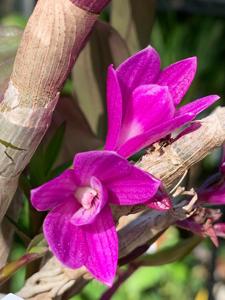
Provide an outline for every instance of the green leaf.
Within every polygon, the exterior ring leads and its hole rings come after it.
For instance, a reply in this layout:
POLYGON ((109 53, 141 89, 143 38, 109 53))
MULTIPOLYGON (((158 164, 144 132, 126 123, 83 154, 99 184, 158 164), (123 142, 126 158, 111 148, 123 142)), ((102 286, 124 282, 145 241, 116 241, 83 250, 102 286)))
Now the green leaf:
POLYGON ((153 254, 148 254, 137 260, 137 263, 141 265, 142 266, 158 266, 175 262, 182 259, 190 253, 202 240, 202 238, 198 236, 193 236, 193 237, 183 240, 172 246, 166 248, 153 254))
POLYGON ((43 234, 40 234, 33 238, 33 239, 30 243, 27 249, 27 253, 35 253, 41 255, 46 253, 48 249, 48 246, 46 240, 44 238, 43 234))
POLYGON ((2 18, 1 23, 5 26, 15 26, 19 28, 24 29, 26 25, 27 21, 27 19, 18 14, 14 13, 15 14, 11 14, 6 16, 2 18))
POLYGON ((45 164, 44 166, 45 161, 43 145, 41 144, 36 151, 31 160, 29 164, 29 178, 30 184, 32 188, 36 187, 44 183, 45 181, 45 164))
POLYGON ((44 168, 45 166, 45 171, 44 171, 46 176, 48 175, 57 159, 62 145, 65 132, 66 125, 65 121, 61 126, 58 127, 55 133, 51 139, 45 151, 45 156, 44 154, 45 159, 44 168))
POLYGON ((8 84, 8 81, 11 74, 15 57, 18 46, 22 36, 22 31, 14 27, 8 27, 0 26, 0 101, 3 96, 5 90, 8 84))
POLYGON ((47 253, 48 249, 47 243, 44 239, 42 234, 40 234, 33 239, 30 244, 25 255, 24 255, 18 259, 5 265, 4 267, 0 269, 0 285, 2 284, 14 275, 19 269, 36 260, 42 257, 47 253))
POLYGON ((106 113, 105 109, 106 97, 106 77, 107 69, 110 64, 114 64, 115 67, 129 56, 129 52, 125 41, 121 37, 116 30, 106 23, 98 21, 95 26, 90 39, 86 46, 81 53, 73 70, 73 74, 74 94, 79 105, 93 132, 100 138, 104 138, 106 129, 106 113))
POLYGON ((143 0, 139 1, 135 0, 112 0, 111 19, 111 23, 114 28, 118 31, 124 40, 126 40, 130 51, 133 53, 141 49, 146 47, 150 42, 150 37, 153 24, 154 20, 155 8, 155 0, 143 0))
POLYGON ((27 232, 20 226, 19 222, 15 222, 10 216, 6 215, 5 218, 9 221, 11 225, 14 229, 16 234, 18 235, 25 245, 29 244, 31 240, 31 239, 27 232))
POLYGON ((55 168, 50 172, 48 178, 47 176, 47 180, 51 180, 53 178, 57 177, 59 175, 68 168, 72 166, 72 161, 68 161, 70 162, 67 162, 55 168))

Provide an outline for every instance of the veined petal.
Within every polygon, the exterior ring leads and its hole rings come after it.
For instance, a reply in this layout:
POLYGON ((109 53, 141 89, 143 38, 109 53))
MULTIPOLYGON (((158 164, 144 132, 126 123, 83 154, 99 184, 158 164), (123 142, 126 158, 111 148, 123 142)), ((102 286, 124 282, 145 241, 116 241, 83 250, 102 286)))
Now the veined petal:
POLYGON ((173 119, 161 124, 160 126, 153 128, 152 129, 129 140, 124 144, 122 145, 118 151, 120 155, 125 157, 129 157, 135 153, 148 146, 158 141, 164 137, 165 137, 173 131, 178 128, 189 122, 195 118, 195 114, 189 113, 176 117, 173 118, 173 119))
POLYGON ((143 203, 154 196, 160 184, 160 181, 134 166, 125 159, 114 152, 108 151, 89 151, 91 152, 81 153, 76 155, 74 163, 76 174, 81 177, 81 180, 87 180, 89 177, 94 176, 98 178, 107 188, 110 193, 108 200, 118 204, 125 205, 143 203))
POLYGON ((154 83, 156 78, 159 76, 160 70, 160 58, 158 54, 155 49, 149 46, 148 47, 139 52, 138 52, 129 58, 120 65, 117 70, 117 74, 124 99, 124 101, 128 101, 129 96, 135 88, 141 85, 154 83))
POLYGON ((161 73, 156 83, 160 85, 167 86, 169 87, 169 90, 171 94, 175 105, 179 104, 185 94, 189 88, 194 78, 196 72, 197 66, 197 59, 196 57, 192 57, 177 62, 165 68, 161 73))
POLYGON ((116 231, 115 226, 110 208, 107 205, 101 212, 92 224, 85 226, 86 239, 87 251, 88 252, 87 259, 85 265, 95 278, 99 280, 105 284, 111 286, 116 273, 117 266, 118 260, 118 239, 116 231))
POLYGON ((107 105, 108 127, 106 140, 105 147, 106 150, 115 150, 119 136, 122 120, 122 110, 123 108, 122 97, 116 73, 112 66, 111 65, 108 69, 107 82, 107 105))
POLYGON ((181 115, 185 113, 192 113, 196 115, 197 115, 206 109, 218 100, 220 97, 216 95, 210 95, 196 100, 189 103, 183 106, 177 110, 176 115, 177 116, 181 115))
POLYGON ((175 107, 167 86, 162 87, 158 85, 150 84, 152 85, 143 85, 136 88, 133 93, 128 106, 126 107, 126 111, 121 131, 119 140, 118 145, 121 145, 128 140, 133 137, 151 129, 170 119, 174 116, 175 111, 175 107))
POLYGON ((77 186, 78 181, 77 180, 74 173, 74 170, 70 169, 65 171, 60 175, 59 176, 36 188, 31 191, 31 202, 34 207, 39 211, 42 211, 49 210, 64 202, 64 200, 74 192, 77 186))
POLYGON ((75 226, 70 222, 71 218, 75 212, 78 208, 78 204, 71 198, 66 201, 61 205, 52 210, 47 216, 44 222, 43 229, 46 240, 47 240, 51 250, 61 263, 68 267, 72 268, 76 268, 80 267, 85 264, 87 254, 86 250, 83 230, 81 226, 75 226))
POLYGON ((79 226, 89 224, 93 222, 107 202, 108 198, 108 196, 107 192, 105 188, 102 184, 96 177, 92 177, 90 183, 90 184, 93 189, 97 191, 97 195, 93 201, 92 205, 91 205, 90 209, 86 209, 83 207, 79 208, 72 217, 71 220, 72 224, 79 226))

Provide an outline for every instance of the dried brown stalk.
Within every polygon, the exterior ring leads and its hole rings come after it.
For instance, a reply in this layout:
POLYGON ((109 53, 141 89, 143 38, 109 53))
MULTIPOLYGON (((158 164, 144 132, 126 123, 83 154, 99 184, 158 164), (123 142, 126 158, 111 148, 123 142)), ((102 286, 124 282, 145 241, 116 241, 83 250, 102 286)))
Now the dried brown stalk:
MULTIPOLYGON (((4 216, 17 187, 18 179, 20 174, 29 161, 41 140, 51 121, 51 117, 59 95, 59 91, 69 72, 73 64, 84 44, 97 18, 97 14, 110 0, 90 1, 92 0, 39 0, 24 32, 21 44, 16 57, 13 70, 8 87, 5 93, 4 98, 0 104, 0 215, 0 224, 4 216), (87 10, 83 9, 84 6, 87 10)), ((1 265, 5 258, 0 257, 1 265)))
MULTIPOLYGON (((185 171, 202 159, 216 148, 222 145, 225 141, 225 108, 219 108, 209 116, 199 121, 200 127, 194 131, 186 135, 181 137, 173 143, 163 148, 158 148, 143 156, 138 166, 160 178, 161 178, 166 188, 171 188, 185 171)), ((158 212, 148 210, 142 213, 131 214, 136 208, 127 207, 123 210, 120 208, 114 211, 116 219, 123 214, 118 225, 120 244, 120 258, 129 254, 135 249, 149 241, 156 235, 180 219, 184 219, 186 212, 188 217, 190 211, 185 211, 185 206, 178 206, 174 211, 158 212)), ((18 294, 26 299, 30 298, 35 299, 52 299, 64 293, 71 288, 70 284, 73 279, 73 293, 79 290, 87 281, 90 276, 84 268, 72 271, 64 268, 58 263, 54 257, 42 269, 27 281, 24 287, 18 294), (61 270, 56 276, 60 274, 63 282, 68 277, 63 290, 57 291, 56 290, 59 283, 54 284, 54 274, 50 272, 54 271, 55 265, 61 270), (49 270, 45 277, 43 271, 47 269, 49 270)), ((145 208, 139 206, 139 210, 145 208)))

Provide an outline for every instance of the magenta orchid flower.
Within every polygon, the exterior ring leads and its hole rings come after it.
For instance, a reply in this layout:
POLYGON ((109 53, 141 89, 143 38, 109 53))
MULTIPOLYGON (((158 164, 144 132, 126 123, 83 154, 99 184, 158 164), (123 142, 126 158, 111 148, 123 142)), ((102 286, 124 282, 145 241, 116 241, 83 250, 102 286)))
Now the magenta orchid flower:
POLYGON ((216 237, 221 237, 225 238, 225 223, 216 222, 220 219, 221 215, 220 210, 216 209, 218 206, 225 205, 225 154, 225 146, 223 150, 222 160, 220 166, 220 175, 218 174, 214 175, 210 178, 201 186, 197 192, 198 196, 197 204, 198 208, 197 212, 191 217, 186 220, 179 222, 178 221, 178 225, 183 228, 191 231, 204 237, 209 236, 215 245, 218 246, 218 238, 216 237), (209 209, 209 206, 214 207, 209 209))
POLYGON ((208 96, 197 100, 178 109, 176 107, 181 101, 188 89, 195 75, 197 64, 196 57, 187 58, 169 66, 161 71, 160 68, 160 58, 156 50, 149 46, 145 49, 135 54, 120 65, 116 70, 111 65, 108 70, 107 87, 108 130, 105 149, 117 151, 121 155, 125 157, 129 157, 133 154, 166 136, 179 127, 194 119, 197 115, 220 98, 216 95, 208 96))
POLYGON ((160 181, 147 173, 130 164, 126 159, 111 151, 91 151, 75 155, 73 169, 66 170, 61 175, 37 188, 31 191, 31 201, 33 205, 37 210, 42 211, 50 210, 44 222, 43 229, 45 237, 54 255, 65 265, 71 268, 78 268, 84 265, 95 278, 108 285, 111 285, 116 271, 118 259, 118 240, 115 226, 110 206, 110 204, 123 205, 132 205, 144 203, 153 197, 159 188, 160 181))

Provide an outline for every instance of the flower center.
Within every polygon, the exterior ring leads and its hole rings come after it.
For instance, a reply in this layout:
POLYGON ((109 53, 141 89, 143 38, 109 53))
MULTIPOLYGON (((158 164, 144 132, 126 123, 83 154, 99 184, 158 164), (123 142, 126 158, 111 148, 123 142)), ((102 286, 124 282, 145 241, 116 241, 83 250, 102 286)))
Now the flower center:
POLYGON ((87 209, 90 209, 92 205, 93 200, 94 200, 97 195, 98 194, 96 190, 88 186, 84 186, 86 187, 80 187, 76 190, 75 195, 75 197, 83 207, 83 208, 87 209))

